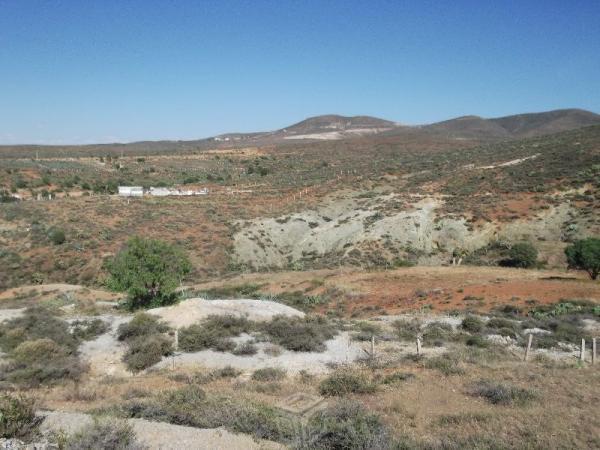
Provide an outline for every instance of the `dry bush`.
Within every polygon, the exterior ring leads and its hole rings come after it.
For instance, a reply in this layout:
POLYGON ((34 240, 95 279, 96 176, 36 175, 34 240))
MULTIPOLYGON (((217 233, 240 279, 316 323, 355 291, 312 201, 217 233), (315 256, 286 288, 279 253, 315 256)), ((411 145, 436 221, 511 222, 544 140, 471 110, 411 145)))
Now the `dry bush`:
POLYGON ((95 420, 93 424, 88 425, 73 435, 67 438, 64 448, 67 450, 94 450, 98 449, 109 450, 138 450, 147 449, 147 447, 138 442, 132 427, 125 422, 112 419, 95 420))
POLYGON ((268 368, 257 369, 252 375, 252 379, 256 381, 279 381, 286 377, 286 371, 280 368, 266 367, 268 368))
POLYGON ((0 395, 0 437, 8 439, 16 438, 19 439, 29 439, 36 431, 43 418, 35 415, 35 404, 34 400, 26 397, 4 393, 0 395))
POLYGON ((308 316, 303 318, 280 316, 275 316, 271 321, 263 325, 262 329, 275 343, 289 350, 295 351, 314 352, 320 352, 325 350, 325 342, 335 336, 338 333, 334 326, 326 318, 319 316, 312 317, 308 316))
POLYGON ((487 380, 480 380, 472 385, 470 389, 470 394, 474 396, 482 397, 490 403, 496 405, 509 405, 513 404, 522 405, 526 404, 538 396, 532 390, 526 389, 511 385, 499 383, 487 380))
POLYGON ((60 345, 50 339, 38 339, 36 340, 23 342, 10 353, 11 360, 0 368, 0 379, 32 387, 42 385, 47 385, 66 380, 78 380, 86 368, 77 357, 71 354, 68 348, 60 345))
POLYGON ((166 336, 160 334, 137 338, 128 342, 128 349, 124 355, 123 360, 131 372, 138 372, 154 365, 161 361, 163 357, 171 355, 173 351, 172 343, 171 339, 166 336))
POLYGON ((224 427, 231 431, 250 434, 259 439, 268 439, 283 442, 288 442, 293 438, 295 428, 291 419, 271 407, 243 399, 236 399, 206 394, 199 386, 190 385, 185 387, 159 395, 155 398, 143 401, 134 401, 127 403, 120 408, 120 413, 126 417, 137 417, 145 419, 201 428, 213 428, 224 427))
POLYGON ((375 392, 377 387, 375 383, 371 379, 361 372, 354 372, 346 370, 339 370, 332 373, 321 382, 319 386, 319 392, 325 396, 341 396, 351 394, 366 394, 375 392))
POLYGON ((255 324, 244 317, 228 316, 221 316, 213 315, 195 324, 183 328, 179 330, 179 346, 181 350, 188 352, 195 352, 207 349, 213 349, 219 351, 234 351, 235 345, 230 338, 238 336, 242 333, 247 333, 255 328, 255 324))
POLYGON ((138 372, 154 365, 161 361, 163 357, 171 355, 173 351, 172 340, 164 334, 171 328, 156 317, 146 313, 137 313, 130 322, 119 326, 118 331, 118 339, 126 342, 128 347, 123 357, 123 360, 131 372, 138 372))
POLYGON ((365 449, 380 450, 404 447, 395 447, 388 429, 379 417, 365 409, 363 405, 355 401, 347 400, 342 400, 324 410, 320 411, 311 418, 306 426, 298 434, 294 443, 293 447, 297 449, 326 450, 353 450, 365 449))

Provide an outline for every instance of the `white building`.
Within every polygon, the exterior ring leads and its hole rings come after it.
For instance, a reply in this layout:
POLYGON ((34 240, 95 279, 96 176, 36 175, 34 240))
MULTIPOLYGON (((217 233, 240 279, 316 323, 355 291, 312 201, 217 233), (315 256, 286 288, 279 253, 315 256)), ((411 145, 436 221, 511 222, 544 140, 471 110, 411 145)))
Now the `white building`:
POLYGON ((119 196, 128 197, 142 197, 144 193, 143 187, 139 186, 119 186, 118 189, 118 194, 119 196))

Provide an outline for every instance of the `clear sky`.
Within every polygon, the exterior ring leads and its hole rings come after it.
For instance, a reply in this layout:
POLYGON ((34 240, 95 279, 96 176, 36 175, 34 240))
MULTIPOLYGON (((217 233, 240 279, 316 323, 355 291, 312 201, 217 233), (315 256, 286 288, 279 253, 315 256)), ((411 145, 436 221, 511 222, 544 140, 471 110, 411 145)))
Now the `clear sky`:
POLYGON ((0 0, 0 143, 80 143, 167 139, 193 139, 231 131, 255 131, 276 129, 318 114, 371 115, 410 124, 427 123, 467 114, 487 117, 576 106, 600 113, 600 0, 462 0, 444 1, 316 0, 180 1, 138 0, 0 0))

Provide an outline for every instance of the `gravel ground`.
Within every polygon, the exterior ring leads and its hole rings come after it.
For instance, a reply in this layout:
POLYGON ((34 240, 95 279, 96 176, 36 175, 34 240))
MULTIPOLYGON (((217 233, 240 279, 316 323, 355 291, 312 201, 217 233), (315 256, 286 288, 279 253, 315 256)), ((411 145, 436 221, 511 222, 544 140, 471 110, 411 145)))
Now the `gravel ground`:
POLYGON ((6 321, 22 316, 26 308, 19 308, 15 309, 0 309, 0 323, 6 321))
MULTIPOLYGON (((177 367, 196 366, 208 368, 220 368, 229 366, 246 371, 253 371, 260 368, 269 367, 276 367, 284 369, 289 373, 296 373, 303 370, 313 373, 325 373, 331 364, 341 364, 354 361, 365 354, 363 347, 360 343, 350 340, 348 333, 344 332, 339 334, 333 339, 326 342, 326 350, 322 352, 295 352, 282 349, 281 355, 275 356, 265 354, 264 349, 273 346, 269 343, 259 343, 255 344, 259 350, 256 355, 246 356, 238 356, 228 353, 207 350, 191 353, 178 353, 173 357, 164 358, 156 367, 170 368, 174 366, 177 367)), ((251 336, 246 336, 244 340, 249 340, 251 336)))
MULTIPOLYGON (((168 450, 223 449, 231 450, 272 449, 284 449, 282 445, 268 441, 255 441, 250 436, 232 433, 222 428, 212 429, 202 429, 149 421, 141 419, 128 419, 127 422, 131 424, 140 442, 152 449, 168 450)), ((48 432, 62 430, 68 434, 75 433, 87 424, 93 423, 92 417, 86 414, 69 412, 49 411, 39 413, 46 417, 41 426, 42 431, 48 432)))

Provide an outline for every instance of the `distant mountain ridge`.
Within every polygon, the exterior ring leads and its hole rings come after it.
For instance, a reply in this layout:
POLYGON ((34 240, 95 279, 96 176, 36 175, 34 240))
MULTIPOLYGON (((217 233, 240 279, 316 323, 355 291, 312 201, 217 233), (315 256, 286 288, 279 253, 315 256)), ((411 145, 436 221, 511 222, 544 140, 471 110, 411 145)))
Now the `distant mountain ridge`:
POLYGON ((384 119, 368 116, 346 116, 331 114, 311 117, 279 130, 264 132, 229 133, 203 139, 183 141, 144 141, 129 143, 54 146, 46 145, 0 145, 0 157, 18 157, 29 152, 51 155, 81 155, 97 153, 112 154, 133 154, 201 151, 210 149, 231 148, 279 144, 286 142, 334 140, 380 135, 400 140, 404 136, 425 141, 429 138, 486 141, 506 140, 541 136, 593 125, 600 124, 600 115, 581 109, 562 109, 544 112, 520 114, 488 119, 473 115, 460 117, 436 123, 416 126, 408 126, 384 119))
POLYGON ((562 109, 537 113, 529 113, 486 119, 476 116, 465 116, 424 126, 424 129, 440 133, 446 133, 454 137, 489 139, 503 139, 532 137, 551 134, 600 123, 600 115, 582 109, 562 109))

